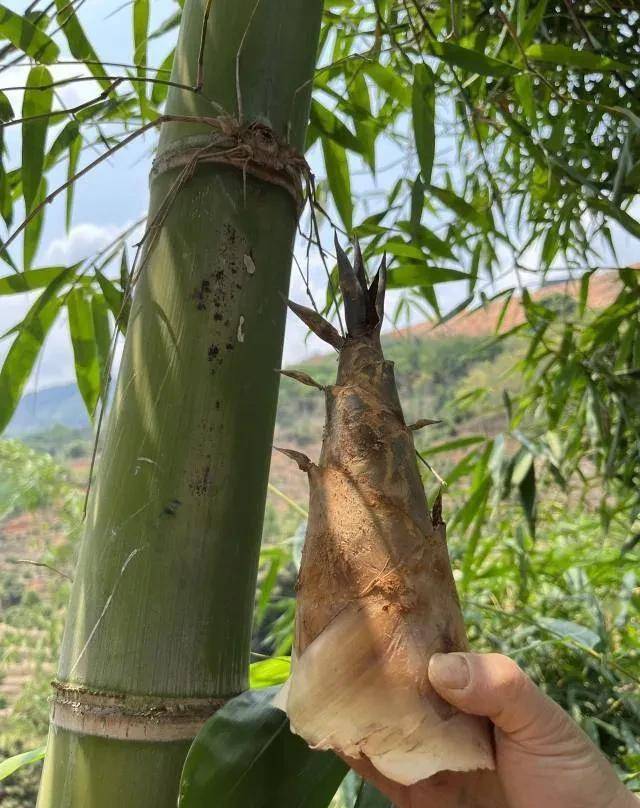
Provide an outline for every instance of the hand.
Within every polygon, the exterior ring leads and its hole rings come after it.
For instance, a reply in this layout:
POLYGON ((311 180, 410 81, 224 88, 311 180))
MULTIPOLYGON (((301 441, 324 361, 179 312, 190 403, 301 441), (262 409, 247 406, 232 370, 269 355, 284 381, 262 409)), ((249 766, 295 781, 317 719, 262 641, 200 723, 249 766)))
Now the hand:
POLYGON ((463 653, 435 654, 429 664, 429 681, 443 699, 465 712, 488 717, 495 726, 497 773, 503 787, 509 808, 640 808, 640 801, 625 788, 604 756, 582 731, 561 708, 541 692, 513 661, 503 655, 463 653))

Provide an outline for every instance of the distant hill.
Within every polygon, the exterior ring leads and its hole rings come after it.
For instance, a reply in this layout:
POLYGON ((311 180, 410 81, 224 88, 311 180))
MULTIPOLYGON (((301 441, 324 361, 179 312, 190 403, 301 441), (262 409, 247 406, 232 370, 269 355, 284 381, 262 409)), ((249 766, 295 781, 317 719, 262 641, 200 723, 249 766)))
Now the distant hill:
POLYGON ((10 423, 6 432, 6 437, 24 437, 31 434, 48 430, 54 426, 62 426, 75 430, 88 428, 90 424, 83 401, 75 383, 47 388, 23 396, 10 423))
MULTIPOLYGON (((502 316, 499 332, 506 332, 526 321, 520 296, 514 293, 503 314, 506 297, 499 298, 485 305, 469 311, 464 311, 441 325, 423 323, 401 331, 400 336, 408 333, 416 337, 431 335, 441 337, 453 336, 482 337, 490 336, 495 333, 502 316)), ((617 271, 602 271, 592 276, 589 283, 587 305, 590 309, 601 309, 611 305, 620 291, 620 283, 617 271)), ((541 288, 529 290, 533 299, 540 300, 553 297, 579 299, 581 280, 564 279, 545 283, 541 288)))
MULTIPOLYGON (((26 437, 59 426, 74 430, 85 430, 90 425, 83 402, 75 383, 40 390, 24 396, 19 405, 6 433, 7 437, 26 437)), ((504 298, 500 298, 471 312, 463 312, 442 325, 424 323, 387 334, 386 341, 389 346, 409 338, 419 342, 435 338, 470 338, 487 337, 494 333, 504 305, 504 298)), ((601 272, 591 278, 589 289, 588 304, 591 309, 603 308, 613 301, 619 289, 618 275, 614 272, 601 272)), ((580 281, 564 280, 549 283, 532 293, 535 300, 556 296, 576 299, 580 293, 580 281)), ((502 321, 501 331, 506 331, 523 322, 525 318, 519 297, 515 294, 508 305, 502 321)), ((314 368, 325 363, 326 357, 318 357, 309 362, 314 368)), ((328 362, 332 373, 336 362, 328 362)), ((416 363, 420 364, 420 358, 415 358, 416 363)))

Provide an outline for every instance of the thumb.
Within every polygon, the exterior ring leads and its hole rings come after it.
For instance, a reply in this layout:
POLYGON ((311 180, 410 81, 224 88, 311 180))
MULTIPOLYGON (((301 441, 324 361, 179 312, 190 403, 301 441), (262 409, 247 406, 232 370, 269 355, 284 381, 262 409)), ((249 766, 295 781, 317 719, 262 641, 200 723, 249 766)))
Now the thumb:
POLYGON ((573 723, 560 707, 543 694, 524 673, 514 661, 503 655, 463 653, 435 654, 429 662, 429 679, 436 692, 449 703, 464 712, 487 717, 503 732, 515 739, 524 736, 530 739, 553 735, 573 727, 573 723))

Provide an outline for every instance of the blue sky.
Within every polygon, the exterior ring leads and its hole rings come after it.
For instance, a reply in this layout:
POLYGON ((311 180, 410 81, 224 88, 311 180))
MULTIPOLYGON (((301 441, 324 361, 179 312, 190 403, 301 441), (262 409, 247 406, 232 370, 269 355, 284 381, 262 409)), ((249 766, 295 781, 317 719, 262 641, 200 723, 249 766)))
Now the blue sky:
MULTIPOLYGON (((67 263, 85 256, 107 243, 127 225, 139 219, 146 211, 148 195, 147 179, 156 138, 153 133, 135 142, 101 165, 77 184, 73 223, 69 234, 64 229, 64 202, 62 198, 51 206, 48 212, 42 245, 36 265, 67 263)), ((86 0, 80 11, 80 17, 101 58, 107 61, 131 63, 132 59, 131 20, 131 4, 116 0, 86 0)), ((29 386, 32 389, 70 381, 73 377, 73 362, 65 324, 62 320, 51 335, 47 347, 29 386)), ((292 363, 324 348, 315 338, 306 339, 304 329, 293 318, 289 318, 285 347, 285 363, 292 363)), ((614 238, 620 264, 631 263, 640 259, 640 244, 614 225, 614 238)), ((2 299, 1 327, 3 331, 21 318, 29 304, 29 296, 2 299)), ((89 81, 64 88, 64 100, 67 105, 80 102, 96 94, 96 86, 89 81)), ((175 32, 150 44, 150 64, 159 65, 170 47, 175 32)), ((28 69, 18 67, 0 74, 0 88, 23 84, 28 69)), ((151 3, 153 24, 165 19, 177 6, 169 0, 155 0, 151 3)), ((442 308, 453 305, 464 295, 464 290, 452 283, 440 288, 442 308)), ((378 152, 378 161, 381 166, 392 164, 399 153, 394 147, 383 143, 378 152)), ((352 183, 356 195, 374 188, 370 177, 362 170, 352 183)), ((302 281, 293 269, 291 296, 302 301, 305 295, 302 281)), ((380 174, 378 187, 389 187, 397 180, 397 173, 392 169, 380 174)), ((317 292, 324 288, 323 274, 317 262, 313 268, 312 287, 317 292)), ((75 66, 56 69, 58 77, 79 75, 82 71, 75 66)), ((309 157, 312 167, 319 177, 325 172, 316 152, 309 157)), ((21 1, 7 4, 16 11, 23 11, 28 3, 21 1)), ((439 143, 440 160, 448 160, 446 143, 439 143)), ((20 108, 20 92, 9 95, 15 107, 20 108)), ((0 343, 0 360, 5 355, 9 342, 0 343)), ((536 252, 532 251, 528 261, 532 267, 536 265, 536 252)), ((14 129, 7 145, 16 149, 14 129)))

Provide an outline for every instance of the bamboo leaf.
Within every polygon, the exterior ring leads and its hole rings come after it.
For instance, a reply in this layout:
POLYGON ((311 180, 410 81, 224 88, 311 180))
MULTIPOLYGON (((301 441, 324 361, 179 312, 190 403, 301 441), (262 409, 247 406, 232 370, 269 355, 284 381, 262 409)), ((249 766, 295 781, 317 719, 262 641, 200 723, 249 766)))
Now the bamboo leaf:
POLYGON ((7 778, 23 766, 30 765, 39 761, 45 757, 46 745, 6 758, 0 762, 0 781, 7 778))
POLYGON ((56 60, 59 54, 59 48, 47 34, 24 17, 12 11, 4 5, 0 3, 0 35, 10 41, 16 48, 37 61, 44 64, 51 64, 56 60))
MULTIPOLYGON (((22 188, 27 212, 31 211, 35 202, 42 179, 45 154, 45 148, 48 125, 48 117, 39 117, 33 120, 25 120, 22 125, 22 188)), ((49 85, 53 82, 48 68, 41 66, 36 66, 30 70, 27 80, 22 109, 22 116, 27 119, 36 116, 45 116, 52 110, 53 90, 49 85), (37 89, 43 87, 49 89, 37 89)))
POLYGON ((322 138, 322 146, 328 183, 338 212, 347 231, 350 232, 352 228, 353 207, 352 203, 349 170, 345 149, 337 143, 327 138, 322 138))
MULTIPOLYGON (((154 83, 151 92, 151 102, 157 107, 161 105, 166 99, 169 88, 169 84, 158 83, 154 83)), ((160 70, 158 74, 161 77, 169 75, 173 64, 175 53, 175 49, 172 49, 164 59, 160 66, 160 70)))
POLYGON ((34 304, 17 329, 17 334, 8 352, 0 372, 0 433, 5 429, 11 419, 47 335, 57 315, 61 305, 61 300, 54 296, 54 292, 61 284, 62 274, 52 282, 34 304))
POLYGON ((349 149, 361 154, 364 152, 364 146, 345 124, 332 112, 327 109, 314 99, 312 102, 310 114, 310 121, 312 125, 323 137, 323 143, 327 138, 346 149, 349 149))
POLYGON ((538 30, 544 18, 548 3, 548 0, 539 0, 534 9, 528 8, 521 25, 518 26, 518 37, 522 45, 526 47, 534 37, 538 30))
POLYGON ((568 46, 560 44, 553 44, 535 43, 526 48, 526 55, 530 60, 548 62, 558 65, 596 72, 607 71, 625 71, 637 69, 633 66, 590 51, 576 50, 568 46))
POLYGON ((79 288, 73 288, 69 294, 67 300, 67 306, 69 317, 69 328, 74 355, 76 375, 79 389, 90 417, 93 417, 100 394, 101 387, 100 383, 101 379, 91 305, 83 290, 79 288))
POLYGON ((122 252, 120 266, 120 284, 122 290, 125 294, 129 286, 130 280, 130 271, 128 263, 126 244, 122 252))
POLYGON ((111 349, 111 332, 109 320, 109 309, 106 303, 104 296, 99 294, 94 294, 91 298, 91 308, 94 334, 99 368, 100 388, 100 397, 104 400, 108 379, 109 361, 111 349))
POLYGON ((331 753, 311 750, 302 739, 291 733, 286 714, 272 706, 277 687, 247 692, 233 699, 207 721, 190 748, 182 773, 179 802, 179 808, 210 808, 213 804, 227 808, 272 808, 276 806, 295 806, 299 808, 326 808, 347 771, 346 765, 331 753))
MULTIPOLYGON (((37 252, 41 237, 44 220, 44 210, 42 208, 34 218, 30 220, 26 226, 24 233, 23 248, 23 255, 24 269, 29 270, 37 252)), ((47 185, 46 178, 43 176, 38 194, 35 201, 35 205, 41 204, 45 199, 47 192, 47 185)))
POLYGON ((80 130, 77 120, 72 120, 63 127, 55 138, 45 158, 45 170, 47 170, 55 165, 58 160, 78 136, 80 130))
POLYGON ((420 248, 411 243, 404 242, 400 239, 394 238, 385 242, 375 249, 375 254, 382 254, 387 253, 400 258, 405 258, 414 259, 420 261, 425 261, 425 255, 420 248))
POLYGON ((145 66, 147 63, 147 45, 150 7, 149 0, 134 0, 133 5, 133 27, 134 49, 134 61, 137 66, 145 66))
POLYGON ((525 116, 529 124, 534 128, 536 124, 536 110, 533 87, 533 81, 530 75, 526 74, 522 74, 515 77, 514 82, 514 89, 522 107, 525 116))
POLYGON ((530 532, 532 537, 535 537, 536 523, 536 513, 537 509, 535 464, 531 462, 525 475, 518 486, 520 500, 522 505, 530 532))
POLYGON ((72 4, 65 0, 55 0, 57 11, 57 21, 66 38, 70 50, 75 59, 86 63, 88 69, 96 78, 102 88, 107 89, 110 85, 110 81, 105 78, 105 68, 101 65, 97 54, 87 37, 72 4))
POLYGON ((426 184, 430 184, 435 152, 435 79, 432 69, 425 64, 417 64, 414 69, 414 76, 412 100, 412 117, 415 141, 423 180, 426 184))
POLYGON ((62 273, 67 271, 66 267, 58 266, 60 267, 48 267, 35 269, 0 277, 0 295, 7 295, 23 293, 39 288, 43 288, 53 281, 62 273))
POLYGON ((361 70, 352 79, 349 86, 349 99, 358 112, 353 117, 357 140, 362 144, 362 153, 365 160, 373 172, 375 172, 376 161, 375 146, 377 131, 375 120, 372 115, 370 95, 366 80, 361 70))
POLYGON ((9 100, 4 92, 0 91, 0 123, 5 123, 14 119, 15 115, 13 109, 9 100))
POLYGON ((411 187, 411 199, 410 218, 407 223, 408 227, 408 232, 413 236, 422 225, 421 224, 425 198, 425 188, 419 173, 411 187))
POLYGON ((568 620, 541 616, 537 618, 537 623, 545 629, 560 637, 569 639, 582 646, 593 649, 601 642, 599 635, 590 629, 584 626, 568 620))
POLYGON ((448 441, 429 447, 426 453, 429 456, 440 453, 447 452, 457 449, 475 445, 483 442, 487 439, 479 434, 475 436, 466 436, 448 441))
POLYGON ((70 143, 68 151, 68 157, 67 180, 69 184, 66 191, 65 210, 65 223, 67 231, 69 231, 71 224, 75 183, 70 181, 77 171, 78 162, 82 147, 82 137, 79 135, 70 143))
POLYGON ((283 684, 289 676, 291 671, 291 662, 290 657, 273 657, 250 664, 250 674, 249 672, 250 688, 257 689, 283 684))
POLYGON ((587 198, 588 206, 609 216, 615 220, 629 232, 637 238, 640 238, 640 223, 635 219, 608 200, 601 198, 587 198))
POLYGON ((130 308, 130 300, 126 299, 122 291, 118 290, 114 284, 103 273, 96 269, 96 277, 105 298, 107 304, 116 321, 116 324, 123 334, 126 333, 126 329, 130 308))
POLYGON ((400 229, 412 236, 412 241, 417 242, 433 256, 455 260, 455 256, 449 244, 434 233, 423 224, 415 225, 406 221, 400 221, 396 223, 400 229))
POLYGON ((503 77, 517 74, 520 70, 510 63, 488 56, 483 53, 449 42, 431 42, 430 46, 432 54, 441 59, 451 66, 459 67, 467 71, 485 76, 503 77))
POLYGON ((374 82, 377 85, 386 93, 400 103, 404 107, 409 107, 411 100, 411 89, 403 78, 391 68, 387 66, 375 63, 366 63, 364 69, 374 82))
POLYGON ((465 222, 471 223, 479 227, 484 231, 494 228, 490 209, 485 207, 477 209, 450 190, 430 185, 429 190, 435 196, 446 206, 465 222))
POLYGON ((389 272, 387 282, 388 288, 401 288, 413 286, 431 286, 435 284, 463 280, 468 280, 469 275, 463 271, 442 267, 433 267, 425 264, 421 266, 417 265, 407 265, 401 266, 389 272))
POLYGON ((274 557, 271 560, 266 574, 261 582, 259 596, 256 603, 255 610, 255 623, 257 626, 261 625, 266 610, 269 604, 273 588, 277 582, 281 561, 280 557, 274 557))

